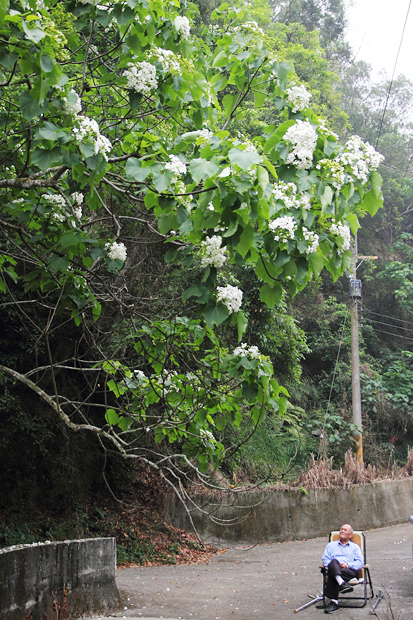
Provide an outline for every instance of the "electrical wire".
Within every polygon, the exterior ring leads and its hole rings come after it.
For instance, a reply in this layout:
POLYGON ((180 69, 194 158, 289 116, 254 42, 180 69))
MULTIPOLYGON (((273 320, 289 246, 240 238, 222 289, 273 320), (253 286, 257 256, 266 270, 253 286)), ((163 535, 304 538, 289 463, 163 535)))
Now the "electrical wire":
POLYGON ((380 138, 383 125, 384 117, 386 112, 391 90, 399 57, 400 52, 406 27, 409 14, 411 6, 412 0, 410 0, 404 24, 397 54, 395 62, 391 79, 388 90, 385 104, 380 123, 378 135, 376 141, 376 145, 375 147, 377 151, 378 143, 380 138))
POLYGON ((377 328, 372 327, 372 329, 374 332, 386 334, 391 336, 400 338, 404 340, 411 341, 413 342, 413 338, 409 338, 409 337, 398 334, 392 333, 394 332, 389 332, 377 329, 377 328))
POLYGON ((373 311, 368 308, 363 304, 362 309, 364 311, 366 311, 377 316, 379 316, 385 318, 396 320, 400 322, 408 324, 413 326, 413 322, 400 319, 396 318, 396 317, 379 313, 373 311))
MULTIPOLYGON (((329 396, 324 417, 323 422, 322 434, 324 435, 326 419, 331 401, 333 387, 338 366, 339 357, 340 357, 341 348, 343 341, 344 332, 347 320, 349 314, 349 310, 347 307, 347 311, 345 315, 340 336, 339 344, 333 375, 330 388, 329 396)), ((318 460, 320 459, 321 441, 320 443, 318 453, 318 460)))
POLYGON ((371 323, 376 323, 387 327, 391 327, 404 330, 404 331, 413 332, 413 329, 410 329, 403 326, 400 326, 389 323, 383 322, 376 319, 371 319, 367 317, 366 316, 365 320, 371 323))

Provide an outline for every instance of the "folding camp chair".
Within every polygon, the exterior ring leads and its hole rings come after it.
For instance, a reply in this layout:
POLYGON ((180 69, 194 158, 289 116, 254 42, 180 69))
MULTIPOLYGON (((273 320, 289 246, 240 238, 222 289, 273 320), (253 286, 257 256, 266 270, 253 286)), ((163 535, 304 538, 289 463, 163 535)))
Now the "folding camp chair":
MULTIPOLYGON (((358 578, 350 580, 349 585, 354 586, 354 592, 340 595, 340 605, 343 607, 364 607, 369 599, 373 599, 374 593, 370 575, 369 566, 366 561, 366 539, 363 531, 354 531, 350 540, 360 546, 364 564, 360 570, 358 578), (359 595, 356 594, 359 589, 359 595)), ((321 571, 323 574, 323 600, 325 606, 326 604, 325 590, 327 581, 327 569, 321 566, 321 571)), ((339 539, 339 531, 331 531, 329 538, 329 542, 334 541, 339 539)))

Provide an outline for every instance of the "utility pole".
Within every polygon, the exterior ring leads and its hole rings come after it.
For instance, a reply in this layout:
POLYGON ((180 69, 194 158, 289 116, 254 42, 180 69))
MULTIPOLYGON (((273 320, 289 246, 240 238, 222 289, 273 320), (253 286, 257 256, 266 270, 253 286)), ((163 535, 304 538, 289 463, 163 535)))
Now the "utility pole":
POLYGON ((355 238, 352 252, 353 256, 353 272, 350 281, 351 328, 351 351, 352 373, 352 398, 353 424, 359 429, 354 431, 353 437, 355 442, 355 454, 357 462, 363 464, 362 416, 361 411, 360 369, 359 354, 359 338, 358 315, 358 304, 361 297, 361 280, 357 280, 357 260, 358 256, 357 239, 357 234, 355 238))

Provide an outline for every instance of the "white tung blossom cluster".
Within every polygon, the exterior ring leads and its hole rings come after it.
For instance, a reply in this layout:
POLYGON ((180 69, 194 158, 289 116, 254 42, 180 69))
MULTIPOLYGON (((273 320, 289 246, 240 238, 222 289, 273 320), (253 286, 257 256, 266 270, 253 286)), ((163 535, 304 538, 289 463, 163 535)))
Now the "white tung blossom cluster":
POLYGON ((171 72, 181 75, 181 68, 180 64, 175 55, 171 50, 155 47, 152 51, 152 57, 155 62, 159 62, 162 66, 162 69, 164 73, 171 72))
POLYGON ((100 154, 107 160, 108 158, 107 154, 111 149, 112 146, 110 141, 100 133, 98 123, 93 119, 89 119, 88 117, 79 115, 75 117, 79 126, 72 129, 78 142, 82 142, 88 139, 92 139, 94 143, 94 151, 95 155, 100 154))
POLYGON ((66 202, 64 197, 60 195, 56 194, 44 194, 43 197, 49 205, 50 204, 54 209, 50 215, 52 219, 59 222, 63 222, 68 219, 66 202))
POLYGON ((283 243, 287 243, 289 239, 295 239, 295 232, 297 228, 297 225, 293 217, 285 215, 277 218, 269 222, 269 228, 275 233, 274 238, 275 241, 280 241, 283 243))
POLYGON ((299 86, 293 86, 286 90, 288 104, 291 108, 293 113, 298 112, 308 107, 312 94, 308 92, 304 85, 299 86))
POLYGON ((330 232, 333 236, 337 237, 338 236, 342 238, 343 242, 341 246, 336 252, 340 255, 345 251, 350 249, 350 231, 349 227, 339 222, 335 223, 333 222, 330 227, 330 232))
POLYGON ((165 164, 165 169, 174 172, 173 181, 177 182, 179 176, 185 175, 187 170, 186 165, 182 162, 178 156, 171 154, 169 157, 170 161, 165 164))
POLYGON ((122 242, 118 243, 119 242, 109 242, 104 246, 108 252, 108 257, 112 260, 119 260, 125 263, 127 256, 127 250, 125 246, 122 242))
POLYGON ((213 266, 220 269, 227 260, 227 250, 225 247, 221 247, 222 241, 220 236, 214 235, 214 236, 206 238, 201 244, 200 254, 202 267, 213 266))
POLYGON ((295 165, 300 169, 306 169, 311 168, 313 156, 317 141, 317 133, 309 121, 303 121, 298 119, 295 124, 289 127, 284 135, 284 140, 291 143, 293 147, 286 159, 286 163, 295 165))
POLYGON ((61 222, 67 222, 74 227, 77 225, 77 221, 80 221, 82 216, 82 210, 81 205, 83 202, 83 194, 74 191, 71 195, 73 205, 71 209, 68 201, 62 195, 56 194, 43 194, 43 199, 54 208, 50 215, 53 220, 61 222), (72 215, 74 215, 76 219, 73 219, 72 215))
POLYGON ((157 88, 158 84, 156 76, 156 67, 150 63, 145 61, 133 63, 133 62, 128 63, 127 68, 123 74, 127 79, 127 88, 135 91, 144 95, 148 95, 157 88))
POLYGON ((197 142, 207 142, 212 138, 213 134, 213 132, 206 128, 202 128, 204 129, 200 130, 197 140, 197 142))
POLYGON ((339 191, 345 183, 345 169, 343 164, 337 159, 330 160, 328 159, 321 159, 317 165, 317 169, 321 170, 324 176, 325 180, 337 190, 339 191))
POLYGON ((258 25, 256 21, 247 21, 240 26, 235 28, 234 31, 241 30, 246 30, 251 32, 252 33, 257 34, 261 36, 264 36, 264 32, 258 25))
MULTIPOLYGON (((193 204, 193 197, 192 193, 187 195, 177 195, 176 198, 185 208, 188 214, 190 214, 192 210, 193 204)), ((180 180, 177 180, 175 187, 175 192, 178 194, 187 194, 187 189, 184 183, 180 180)))
POLYGON ((77 116, 82 110, 82 106, 81 99, 73 89, 69 92, 68 97, 63 97, 64 112, 73 116, 77 116))
POLYGON ((274 184, 272 193, 276 202, 281 201, 288 208, 302 208, 306 210, 311 209, 310 196, 304 193, 297 195, 297 186, 294 182, 286 183, 279 181, 278 183, 274 184))
POLYGON ((230 314, 234 312, 238 312, 241 308, 243 293, 240 288, 229 285, 224 286, 226 287, 217 287, 217 301, 223 303, 227 307, 230 314))
POLYGON ((173 22, 173 26, 177 34, 181 36, 184 39, 188 39, 190 35, 190 23, 187 17, 183 16, 176 16, 173 22))
POLYGON ((363 142, 360 137, 355 135, 350 137, 345 146, 345 152, 337 159, 345 166, 350 166, 351 174, 354 176, 363 184, 367 182, 369 173, 377 169, 384 159, 384 156, 376 151, 373 146, 367 142, 363 142))
POLYGON ((319 243, 319 235, 314 232, 309 230, 305 227, 303 227, 302 230, 303 237, 309 244, 306 250, 306 254, 308 255, 313 253, 317 250, 319 243))
POLYGON ((216 444, 216 440, 213 434, 209 431, 205 429, 200 429, 200 435, 203 441, 203 442, 206 446, 210 445, 214 445, 216 444))
POLYGON ((242 344, 234 349, 233 354, 234 356, 245 357, 251 359, 256 359, 261 360, 261 354, 257 346, 253 345, 249 347, 246 343, 242 343, 242 344))

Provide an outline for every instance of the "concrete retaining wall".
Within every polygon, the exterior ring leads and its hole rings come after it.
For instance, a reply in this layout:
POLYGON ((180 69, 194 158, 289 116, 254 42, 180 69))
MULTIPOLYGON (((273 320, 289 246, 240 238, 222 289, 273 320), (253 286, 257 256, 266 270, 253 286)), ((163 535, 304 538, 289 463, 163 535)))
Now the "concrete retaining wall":
POLYGON ((0 620, 23 620, 27 617, 31 620, 41 620, 63 617, 75 618, 87 613, 112 608, 118 603, 118 593, 115 581, 116 557, 116 538, 98 538, 93 539, 21 545, 0 549, 0 620), (66 605, 68 611, 67 615, 55 613, 54 607, 62 612, 66 605))
MULTIPOLYGON (((356 529, 367 530, 405 522, 413 512, 413 479, 405 479, 398 481, 384 481, 373 484, 353 486, 349 488, 325 489, 311 489, 304 493, 298 491, 264 491, 241 494, 226 494, 220 497, 203 496, 194 498, 198 506, 203 506, 212 515, 212 519, 201 511, 196 509, 190 512, 198 532, 203 540, 214 543, 254 543, 299 540, 322 536, 348 522, 356 529)), ((175 498, 166 509, 172 524, 191 530, 190 522, 181 504, 175 498)))

